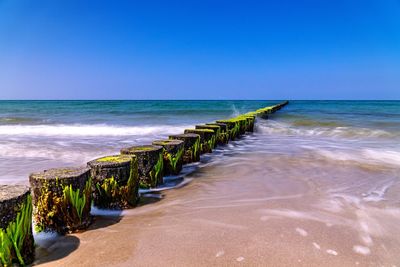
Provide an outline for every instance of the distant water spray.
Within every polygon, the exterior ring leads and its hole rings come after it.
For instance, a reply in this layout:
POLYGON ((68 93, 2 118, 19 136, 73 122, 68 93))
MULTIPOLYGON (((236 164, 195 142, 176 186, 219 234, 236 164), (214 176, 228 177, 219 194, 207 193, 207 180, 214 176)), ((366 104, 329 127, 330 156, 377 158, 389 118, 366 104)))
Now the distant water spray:
POLYGON ((232 117, 235 117, 241 114, 240 113, 239 111, 233 103, 231 107, 232 111, 232 117))

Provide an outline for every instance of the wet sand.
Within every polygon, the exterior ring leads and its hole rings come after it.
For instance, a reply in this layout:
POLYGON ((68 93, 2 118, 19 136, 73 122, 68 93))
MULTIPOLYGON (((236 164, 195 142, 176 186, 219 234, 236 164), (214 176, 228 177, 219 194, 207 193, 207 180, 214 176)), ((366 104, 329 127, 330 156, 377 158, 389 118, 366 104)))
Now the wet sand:
POLYGON ((305 153, 301 155, 252 153, 239 153, 203 167, 191 175, 192 181, 184 187, 164 191, 162 200, 124 212, 122 217, 99 216, 90 231, 61 238, 38 249, 37 265, 43 266, 254 266, 400 266, 400 217, 398 171, 394 168, 382 167, 354 162, 329 160, 305 153), (385 188, 386 182, 396 176, 396 182, 390 184, 390 188, 385 188))

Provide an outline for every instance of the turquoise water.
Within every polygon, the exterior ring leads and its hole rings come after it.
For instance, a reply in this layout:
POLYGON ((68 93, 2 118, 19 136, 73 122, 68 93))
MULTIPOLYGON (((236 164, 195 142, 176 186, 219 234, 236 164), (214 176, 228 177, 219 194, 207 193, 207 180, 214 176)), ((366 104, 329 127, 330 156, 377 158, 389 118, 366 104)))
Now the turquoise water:
POLYGON ((44 125, 65 124, 98 124, 121 125, 141 125, 168 124, 195 123, 199 121, 230 116, 234 113, 241 113, 277 103, 279 101, 0 101, 0 124, 4 125, 11 124, 44 125))
MULTIPOLYGON (((0 183, 26 183, 29 173, 53 167, 82 165, 96 157, 118 152, 120 148, 131 145, 150 143, 155 139, 165 138, 170 134, 176 134, 193 125, 230 117, 242 113, 281 102, 277 101, 0 101, 0 183)), ((299 144, 307 144, 308 148, 314 149, 324 155, 333 154, 344 159, 353 159, 360 157, 381 162, 381 164, 400 164, 400 101, 291 101, 289 105, 266 121, 259 120, 255 142, 272 142, 277 145, 267 149, 279 149, 281 153, 290 153, 294 149, 306 149, 299 144)), ((258 149, 250 146, 244 149, 258 149)))

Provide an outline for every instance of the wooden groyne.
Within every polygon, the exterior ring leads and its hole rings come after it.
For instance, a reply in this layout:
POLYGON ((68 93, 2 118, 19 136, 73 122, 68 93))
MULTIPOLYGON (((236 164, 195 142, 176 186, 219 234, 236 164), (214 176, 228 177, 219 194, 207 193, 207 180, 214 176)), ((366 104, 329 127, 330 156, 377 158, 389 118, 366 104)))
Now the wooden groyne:
POLYGON ((266 107, 231 118, 198 125, 191 129, 186 129, 183 134, 172 135, 164 140, 154 140, 152 144, 122 148, 119 155, 102 156, 87 163, 87 167, 79 168, 64 168, 52 169, 30 174, 29 179, 31 188, 18 186, 0 186, 0 266, 26 265, 32 263, 34 259, 34 244, 32 232, 32 216, 36 231, 54 231, 61 235, 87 229, 93 220, 90 214, 92 204, 100 208, 113 209, 125 209, 135 207, 140 200, 139 189, 151 189, 163 184, 163 176, 168 175, 176 175, 180 173, 183 165, 199 161, 202 154, 210 153, 218 146, 224 145, 254 131, 255 122, 257 118, 265 118, 287 105, 288 100, 279 104, 266 107))
POLYGON ((14 264, 23 265, 32 263, 34 259, 34 241, 32 233, 32 199, 29 187, 16 185, 18 186, 0 185, 0 243, 0 266, 13 266, 14 264))

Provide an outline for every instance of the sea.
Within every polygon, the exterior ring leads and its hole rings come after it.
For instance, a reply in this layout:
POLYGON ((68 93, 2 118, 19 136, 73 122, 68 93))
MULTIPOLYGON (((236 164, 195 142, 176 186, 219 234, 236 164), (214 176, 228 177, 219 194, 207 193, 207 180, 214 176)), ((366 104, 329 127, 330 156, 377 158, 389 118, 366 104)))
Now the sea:
MULTIPOLYGON (((278 103, 281 101, 255 101, 0 101, 0 184, 27 183, 30 172, 39 171, 52 167, 79 166, 96 157, 118 153, 121 148, 133 145, 150 144, 153 140, 166 138, 171 134, 177 134, 194 125, 232 117, 253 110, 278 103)), ((256 128, 254 147, 249 147, 249 152, 255 149, 270 153, 281 153, 287 156, 308 153, 322 158, 345 162, 356 162, 360 164, 371 164, 385 168, 398 168, 400 164, 400 101, 291 101, 287 107, 266 120, 259 119, 256 128)))
MULTIPOLYGON (((212 252, 223 256, 216 246, 227 244, 202 240, 223 227, 225 238, 232 234, 231 250, 238 249, 232 259, 246 260, 249 265, 268 263, 274 265, 286 258, 288 265, 318 266, 323 263, 332 266, 360 265, 365 266, 394 266, 400 263, 400 153, 400 101, 293 101, 267 119, 258 118, 254 132, 202 156, 201 162, 185 167, 180 178, 165 179, 168 183, 155 190, 173 189, 168 198, 152 205, 163 210, 163 217, 144 207, 122 213, 134 223, 139 223, 137 212, 144 221, 147 215, 163 225, 148 232, 155 237, 169 233, 161 230, 181 226, 168 239, 181 255, 174 264, 188 264, 201 259, 184 251, 197 241, 212 252), (190 245, 185 237, 179 238, 184 226, 203 230, 202 235, 192 237, 190 245), (246 246, 247 256, 238 248, 251 239, 252 243, 246 246), (279 257, 279 248, 285 250, 285 257, 279 257), (255 225, 253 232, 242 232, 255 225), (285 239, 287 246, 280 247, 285 239)), ((118 154, 121 148, 150 143, 154 140, 167 138, 170 134, 178 134, 196 125, 234 116, 278 103, 283 100, 229 101, 83 101, 0 101, 0 184, 28 184, 29 173, 56 167, 85 166, 88 161, 102 156, 118 154)), ((171 253, 167 248, 171 243, 159 248, 160 262, 171 253)), ((141 233, 143 241, 142 251, 146 251, 146 242, 152 238, 141 233)), ((213 257, 203 264, 216 264, 213 257)), ((148 252, 153 253, 153 244, 149 243, 148 252)))

